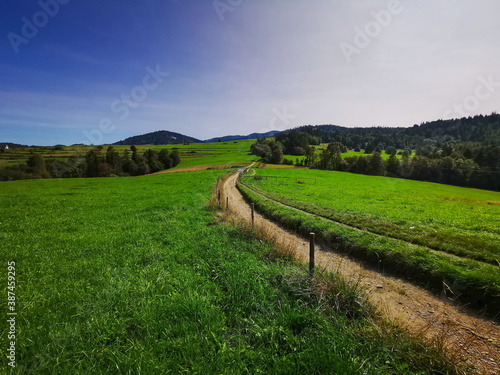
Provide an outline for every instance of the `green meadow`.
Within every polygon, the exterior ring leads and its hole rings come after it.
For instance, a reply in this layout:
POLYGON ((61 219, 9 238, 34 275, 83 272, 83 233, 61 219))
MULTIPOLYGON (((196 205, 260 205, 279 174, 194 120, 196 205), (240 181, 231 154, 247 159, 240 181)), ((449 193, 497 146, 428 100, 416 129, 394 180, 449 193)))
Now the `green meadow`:
MULTIPOLYGON (((424 182, 337 172, 302 169, 253 169, 251 174, 257 175, 243 178, 244 185, 254 190, 243 187, 244 191, 282 219, 297 224, 313 221, 317 224, 309 223, 328 238, 336 239, 346 248, 366 256, 387 256, 392 269, 401 268, 401 273, 420 274, 421 279, 432 278, 437 285, 444 279, 449 279, 464 293, 476 298, 485 294, 485 304, 500 298, 500 193, 424 182), (289 206, 317 216, 307 217, 287 208, 289 206), (278 206, 266 198, 287 205, 278 206)), ((308 227, 303 232, 313 229, 308 227)))
MULTIPOLYGON (((341 153, 341 158, 352 157, 357 156, 357 157, 361 156, 365 156, 372 155, 371 153, 365 153, 365 150, 355 151, 351 149, 350 148, 347 152, 341 153)), ((382 159, 387 160, 389 159, 390 155, 385 152, 383 149, 380 153, 382 159)), ((314 146, 319 150, 327 149, 328 145, 329 144, 322 144, 318 146, 314 146)), ((396 155, 396 156, 399 160, 403 157, 400 155, 396 155)))
MULTIPOLYGON (((163 149, 171 150, 176 149, 180 152, 181 158, 181 162, 176 169, 204 165, 210 165, 238 163, 246 163, 257 159, 255 156, 250 154, 250 146, 256 140, 241 140, 237 141, 212 143, 198 143, 171 145, 142 145, 136 146, 139 153, 142 154, 148 149, 159 151, 163 149)), ((81 146, 45 147, 22 148, 6 150, 0 153, 0 168, 26 163, 27 160, 32 152, 39 153, 46 159, 54 159, 66 162, 69 157, 83 157, 89 151, 97 146, 81 146)), ((121 154, 126 150, 129 150, 129 146, 114 145, 113 148, 121 154)), ((104 153, 109 145, 104 145, 102 149, 104 153)))
MULTIPOLYGON (((226 171, 205 171, 140 177, 5 181, 0 186, 0 258, 3 266, 2 289, 6 290, 7 262, 15 262, 16 282, 16 368, 8 368, 6 355, 2 356, 2 370, 12 374, 176 374, 183 373, 216 374, 406 374, 454 373, 451 366, 423 346, 402 336, 378 335, 365 318, 369 312, 354 287, 341 293, 334 287, 330 293, 333 299, 346 295, 341 306, 353 305, 348 311, 334 309, 311 293, 305 269, 289 260, 276 258, 270 246, 237 227, 221 222, 215 212, 207 207, 216 179, 226 171)), ((0 327, 2 351, 8 347, 6 319, 0 327)), ((1 305, 2 316, 6 316, 6 299, 1 305)), ((333 275, 325 275, 331 285, 336 283, 333 275)))

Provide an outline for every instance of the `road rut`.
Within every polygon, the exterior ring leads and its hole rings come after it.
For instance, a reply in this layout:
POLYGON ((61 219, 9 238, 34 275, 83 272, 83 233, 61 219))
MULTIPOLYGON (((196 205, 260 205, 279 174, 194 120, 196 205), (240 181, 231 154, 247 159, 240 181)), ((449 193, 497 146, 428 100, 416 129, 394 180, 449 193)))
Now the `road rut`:
MULTIPOLYGON (((500 327, 494 322, 474 315, 447 300, 409 282, 377 272, 357 261, 323 246, 317 246, 316 265, 330 271, 336 272, 359 283, 366 288, 366 295, 369 301, 385 318, 419 336, 423 336, 431 343, 442 346, 448 351, 458 354, 474 366, 481 374, 496 375, 500 374, 500 327)), ((309 246, 308 240, 285 229, 255 212, 255 226, 267 230, 277 244, 293 244, 293 250, 296 258, 303 262, 308 262, 309 246)), ((229 211, 239 220, 251 222, 251 209, 237 188, 238 172, 220 183, 221 201, 225 206, 226 198, 229 203, 229 211)))

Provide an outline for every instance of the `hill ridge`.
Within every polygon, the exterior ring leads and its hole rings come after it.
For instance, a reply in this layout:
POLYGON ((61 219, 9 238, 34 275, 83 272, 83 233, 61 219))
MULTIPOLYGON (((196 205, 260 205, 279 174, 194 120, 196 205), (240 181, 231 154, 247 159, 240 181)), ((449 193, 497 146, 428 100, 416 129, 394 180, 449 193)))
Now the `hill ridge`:
POLYGON ((193 143, 201 143, 202 141, 193 137, 187 136, 183 134, 169 131, 165 130, 156 131, 126 138, 126 139, 113 143, 113 145, 145 145, 149 144, 156 145, 172 144, 193 143))

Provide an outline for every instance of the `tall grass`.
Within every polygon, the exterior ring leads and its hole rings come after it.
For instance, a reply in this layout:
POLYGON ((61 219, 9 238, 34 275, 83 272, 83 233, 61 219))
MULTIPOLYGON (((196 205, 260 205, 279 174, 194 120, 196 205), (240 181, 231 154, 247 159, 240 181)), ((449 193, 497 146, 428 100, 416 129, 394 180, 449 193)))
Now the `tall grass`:
POLYGON ((442 288, 444 282, 454 292, 450 296, 463 302, 472 304, 490 315, 495 316, 500 306, 500 275, 498 271, 498 267, 468 259, 460 258, 396 239, 359 230, 287 207, 268 199, 243 185, 239 185, 239 189, 248 200, 255 203, 257 208, 265 215, 304 235, 314 231, 319 238, 338 250, 352 253, 377 265, 388 271, 404 276, 409 276, 434 288, 442 288))
POLYGON ((362 229, 392 237, 463 257, 498 265, 500 260, 500 193, 475 189, 464 188, 432 183, 406 180, 384 177, 359 175, 343 172, 308 170, 257 170, 257 176, 273 175, 279 177, 288 177, 279 179, 265 178, 260 179, 244 178, 245 183, 270 198, 320 216, 362 229), (315 178, 311 180, 304 179, 304 184, 294 183, 298 178, 315 178), (309 181, 316 181, 312 185, 309 181))
MULTIPOLYGON (((331 292, 318 284, 316 294, 305 292, 299 274, 305 274, 301 268, 286 260, 269 260, 270 246, 233 225, 220 225, 214 213, 205 206, 220 170, 132 178, 83 179, 2 182, 0 193, 0 264, 15 260, 17 275, 17 365, 10 374, 170 374, 189 373, 212 374, 326 374, 380 374, 453 373, 452 367, 442 363, 430 365, 409 361, 409 352, 395 350, 363 332, 367 326, 363 314, 354 316, 338 311, 325 312, 331 292)), ((6 325, 2 323, 0 347, 6 348, 6 325)), ((5 316, 6 303, 2 303, 0 312, 5 316)), ((6 278, 2 278, 1 285, 5 291, 6 278)), ((1 368, 7 369, 5 356, 1 368)))

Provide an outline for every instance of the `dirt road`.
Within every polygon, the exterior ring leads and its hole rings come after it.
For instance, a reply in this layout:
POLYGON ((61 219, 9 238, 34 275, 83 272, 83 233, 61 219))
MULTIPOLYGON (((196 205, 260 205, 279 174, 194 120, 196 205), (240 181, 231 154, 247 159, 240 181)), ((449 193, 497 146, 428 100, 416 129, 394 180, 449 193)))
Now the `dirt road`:
MULTIPOLYGON (((474 316, 446 300, 408 282, 370 270, 361 263, 334 252, 330 249, 317 246, 316 265, 329 270, 341 273, 345 277, 353 279, 366 287, 368 299, 385 317, 396 324, 409 330, 412 334, 425 337, 430 342, 443 347, 450 352, 459 354, 477 368, 481 374, 500 375, 500 327, 494 322, 474 316)), ((255 225, 260 228, 265 228, 277 244, 292 244, 296 257, 304 262, 308 262, 309 246, 308 240, 284 229, 256 213, 255 218, 255 225)), ((251 209, 236 187, 238 172, 219 185, 222 195, 221 202, 225 203, 227 196, 230 210, 240 220, 251 222, 251 209)))

